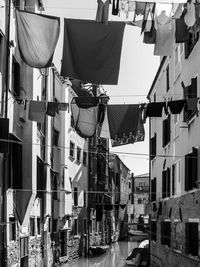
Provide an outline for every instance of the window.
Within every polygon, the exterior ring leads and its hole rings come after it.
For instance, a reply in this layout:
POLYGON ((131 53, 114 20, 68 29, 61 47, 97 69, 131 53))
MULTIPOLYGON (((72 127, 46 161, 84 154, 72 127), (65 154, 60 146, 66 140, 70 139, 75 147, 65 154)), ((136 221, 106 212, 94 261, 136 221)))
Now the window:
POLYGON ((84 222, 83 228, 84 234, 87 234, 87 219, 84 219, 84 220, 83 224, 84 222))
POLYGON ((138 198, 138 204, 142 204, 142 199, 138 198))
POLYGON ((196 222, 187 222, 185 226, 187 227, 185 227, 186 249, 186 253, 189 254, 196 256, 198 256, 198 223, 196 222))
POLYGON ((34 218, 30 218, 30 236, 34 236, 35 234, 35 218, 33 217, 34 218))
POLYGON ((87 163, 87 154, 84 150, 83 152, 83 164, 86 165, 87 163))
POLYGON ((189 31, 189 39, 186 43, 185 41, 185 58, 187 59, 192 51, 194 47, 197 42, 199 37, 199 33, 190 33, 189 31))
POLYGON ((67 256, 67 232, 66 230, 64 231, 60 231, 60 240, 61 242, 60 241, 61 245, 61 257, 66 256, 67 256))
POLYGON ((83 195, 84 199, 84 207, 86 207, 86 199, 87 195, 85 191, 84 192, 84 197, 83 195))
POLYGON ((13 57, 12 72, 12 87, 13 95, 19 99, 20 95, 20 66, 14 58, 13 57))
POLYGON ((156 243, 157 235, 157 222, 155 221, 151 221, 151 240, 155 241, 156 243))
MULTIPOLYGON (((191 80, 191 85, 186 87, 184 87, 184 98, 187 100, 193 98, 197 98, 197 77, 196 77, 192 79, 191 80)), ((194 108, 192 105, 191 109, 188 109, 186 104, 186 107, 184 109, 184 121, 188 121, 196 114, 197 110, 197 103, 194 103, 194 108)))
POLYGON ((16 238, 16 224, 15 217, 10 217, 9 220, 9 237, 10 241, 17 239, 16 238))
POLYGON ((163 130, 163 147, 165 147, 170 141, 170 129, 171 131, 170 126, 170 115, 168 115, 168 116, 163 122, 163 128, 162 126, 163 130))
POLYGON ((166 245, 170 247, 171 243, 171 223, 169 222, 163 221, 165 222, 161 222, 161 243, 162 245, 166 245))
POLYGON ((37 158, 37 197, 42 198, 44 194, 44 190, 46 189, 46 171, 44 162, 38 157, 37 158))
POLYGON ((41 233, 40 222, 40 218, 37 218, 37 235, 40 235, 41 233))
POLYGON ((170 197, 170 168, 167 168, 167 170, 162 171, 162 198, 170 197))
POLYGON ((151 199, 152 203, 154 201, 156 201, 156 177, 154 177, 151 181, 151 199))
POLYGON ((51 176, 51 184, 52 196, 53 200, 58 200, 59 198, 59 178, 58 180, 59 175, 58 173, 51 170, 50 172, 51 176))
POLYGON ((75 236, 78 235, 78 219, 75 219, 74 222, 74 234, 75 236))
POLYGON ((53 146, 58 146, 59 144, 59 131, 57 131, 54 127, 53 132, 53 146))
POLYGON ((24 258, 24 257, 28 256, 28 244, 29 242, 28 237, 21 237, 20 240, 20 258, 24 258))
POLYGON ((74 206, 78 206, 78 191, 77 187, 74 187, 74 206))
POLYGON ((75 144, 74 143, 70 141, 70 157, 73 158, 74 158, 74 154, 75 144))
POLYGON ((80 163, 81 153, 81 148, 77 147, 77 162, 80 163))
POLYGON ((170 88, 169 77, 169 64, 166 69, 166 91, 168 92, 170 88))
POLYGON ((154 135, 150 140, 150 159, 152 160, 156 155, 156 144, 157 142, 156 141, 157 137, 156 139, 156 134, 154 134, 154 135))
POLYGON ((185 191, 192 190, 193 188, 197 188, 197 167, 198 153, 197 149, 193 147, 192 152, 186 155, 185 158, 185 191))

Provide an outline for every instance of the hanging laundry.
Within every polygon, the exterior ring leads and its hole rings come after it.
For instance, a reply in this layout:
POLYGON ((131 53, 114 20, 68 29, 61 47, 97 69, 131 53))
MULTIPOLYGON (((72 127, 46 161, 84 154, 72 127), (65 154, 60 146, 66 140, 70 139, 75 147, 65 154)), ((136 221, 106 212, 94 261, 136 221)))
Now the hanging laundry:
POLYGON ((196 33, 200 32, 200 3, 195 3, 195 24, 191 27, 189 27, 188 31, 191 33, 197 34, 196 33))
POLYGON ((113 0, 112 7, 112 15, 116 15, 114 16, 118 15, 119 11, 119 0, 113 0))
POLYGON ((97 106, 99 102, 99 98, 97 97, 74 97, 74 100, 76 104, 79 108, 83 108, 87 109, 88 108, 97 106))
POLYGON ((69 106, 69 104, 67 103, 59 103, 58 106, 58 110, 61 111, 67 111, 69 106))
POLYGON ((37 68, 45 68, 51 66, 53 56, 56 45, 58 40, 60 27, 60 19, 56 17, 49 16, 16 10, 16 16, 17 38, 18 44, 21 57, 26 64, 32 67, 37 68))
POLYGON ((192 1, 188 1, 186 4, 186 13, 184 17, 185 22, 188 27, 192 27, 195 23, 196 19, 195 14, 195 9, 194 0, 190 0, 192 1))
POLYGON ((134 12, 135 10, 135 1, 128 1, 128 11, 130 12, 134 12))
POLYGON ((108 121, 107 108, 108 107, 106 107, 104 119, 101 127, 100 133, 100 137, 106 139, 110 139, 110 133, 108 121))
POLYGON ((142 34, 145 29, 146 31, 146 26, 149 15, 151 14, 151 17, 152 21, 154 20, 155 6, 157 4, 153 3, 146 3, 145 8, 145 12, 144 12, 142 25, 141 34, 142 34))
POLYGON ((168 101, 168 102, 167 104, 172 114, 180 114, 182 110, 183 109, 185 104, 185 100, 177 100, 173 101, 168 101))
POLYGON ((100 22, 106 24, 108 23, 109 11, 109 4, 112 2, 109 0, 104 0, 106 1, 101 0, 97 0, 98 5, 97 10, 96 18, 96 22, 100 22))
POLYGON ((175 22, 175 42, 178 43, 183 43, 188 41, 189 39, 189 32, 185 23, 184 19, 182 18, 178 19, 176 19, 175 22))
POLYGON ((176 8, 174 3, 173 6, 175 11, 173 12, 175 12, 173 16, 172 17, 173 19, 177 19, 181 18, 183 10, 183 4, 182 3, 177 5, 179 6, 176 8))
POLYGON ((162 11, 160 15, 157 18, 157 15, 155 19, 156 21, 156 43, 154 49, 154 55, 163 56, 171 56, 172 54, 174 42, 175 29, 174 20, 173 20, 167 16, 166 17, 165 11, 162 11))
POLYGON ((134 20, 135 22, 136 16, 140 15, 144 15, 146 4, 147 3, 143 2, 136 1, 135 4, 135 10, 134 20))
POLYGON ((124 13, 126 20, 129 16, 129 9, 128 0, 120 0, 119 5, 119 16, 121 16, 121 13, 124 13))
POLYGON ((197 105, 199 100, 197 99, 199 98, 188 98, 186 101, 186 111, 190 111, 197 112, 198 110, 197 105))
POLYGON ((60 112, 59 111, 58 106, 59 108, 59 103, 55 102, 48 102, 47 107, 47 109, 46 114, 50 116, 55 117, 56 113, 60 112))
POLYGON ((132 105, 108 105, 107 108, 108 121, 109 127, 110 135, 112 146, 117 146, 124 145, 136 142, 143 141, 144 139, 144 129, 142 121, 142 112, 138 104, 134 104, 132 105))
POLYGON ((7 142, 9 138, 9 119, 5 118, 0 118, 0 139, 3 139, 1 140, 0 141, 0 153, 8 153, 9 151, 9 149, 8 142, 7 142))
POLYGON ((47 105, 45 101, 30 101, 29 106, 29 111, 28 116, 29 120, 39 122, 44 122, 45 115, 46 111, 46 107, 47 105))
POLYGON ((121 22, 110 22, 106 25, 93 21, 87 20, 65 19, 64 22, 64 34, 63 55, 61 71, 61 75, 65 77, 70 77, 78 79, 82 81, 98 84, 117 84, 119 71, 122 43, 125 23, 121 22))
POLYGON ((146 111, 146 117, 162 117, 162 113, 164 105, 164 102, 151 102, 153 103, 148 103, 146 111))
MULTIPOLYGON (((74 99, 73 99, 71 103, 71 109, 74 127, 77 132, 80 136, 84 138, 91 137, 95 134, 96 128, 98 121, 98 106, 94 106, 87 108, 79 108, 74 99)), ((88 99, 87 102, 88 104, 88 99)))
POLYGON ((156 42, 156 32, 155 25, 155 21, 152 21, 152 25, 150 31, 145 31, 143 37, 143 43, 150 44, 155 44, 156 42))

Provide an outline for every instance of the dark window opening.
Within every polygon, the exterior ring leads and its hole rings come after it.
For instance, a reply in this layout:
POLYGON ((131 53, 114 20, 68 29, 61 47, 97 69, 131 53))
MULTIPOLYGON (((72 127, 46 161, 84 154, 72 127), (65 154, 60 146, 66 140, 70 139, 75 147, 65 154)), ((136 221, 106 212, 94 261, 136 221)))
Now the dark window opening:
POLYGON ((20 94, 20 66, 18 62, 17 64, 17 62, 13 57, 12 72, 12 89, 14 97, 16 97, 18 101, 19 100, 20 94))
POLYGON ((83 151, 83 164, 86 165, 87 163, 87 152, 83 151))
POLYGON ((154 177, 151 181, 151 199, 152 203, 154 201, 156 201, 156 177, 154 177))
POLYGON ((42 198, 45 192, 46 188, 46 169, 45 164, 38 156, 37 158, 37 197, 42 198))
POLYGON ((168 116, 163 122, 163 128, 162 126, 163 132, 163 147, 165 147, 170 141, 170 130, 171 132, 170 125, 170 115, 168 115, 168 116))
POLYGON ((170 197, 170 168, 167 168, 167 170, 162 171, 162 198, 170 197))
POLYGON ((75 236, 78 235, 78 219, 75 219, 74 222, 74 234, 75 236))
POLYGON ((41 218, 37 218, 37 235, 40 235, 41 233, 40 219, 41 218))
POLYGON ((186 238, 186 253, 194 256, 198 256, 198 223, 194 222, 189 222, 184 226, 186 226, 185 230, 186 238))
POLYGON ((81 155, 81 148, 77 147, 77 162, 80 163, 81 155))
POLYGON ((74 143, 70 141, 70 157, 74 158, 74 152, 75 144, 74 143))
POLYGON ((192 190, 193 188, 197 188, 197 169, 198 157, 198 153, 197 149, 193 147, 193 148, 192 152, 186 155, 185 158, 185 191, 192 190))
POLYGON ((16 222, 15 217, 9 217, 9 237, 10 241, 15 240, 16 240, 16 222))
POLYGON ((157 138, 155 137, 157 137, 155 133, 154 135, 150 140, 150 159, 152 160, 156 155, 156 146, 157 140, 156 142, 157 138))
POLYGON ((74 206, 78 206, 78 190, 76 186, 74 189, 74 206))
POLYGON ((58 146, 59 144, 59 131, 57 131, 54 127, 53 132, 53 146, 58 146))
POLYGON ((61 257, 66 256, 67 256, 67 231, 61 231, 60 234, 61 248, 61 257))
POLYGON ((166 69, 166 91, 168 92, 170 88, 170 85, 169 80, 170 82, 169 77, 169 64, 166 69))
POLYGON ((169 248, 171 244, 171 223, 169 222, 161 222, 161 244, 163 245, 167 245, 169 248))
POLYGON ((58 200, 59 198, 59 175, 58 173, 51 170, 51 184, 52 196, 53 200, 58 200))
POLYGON ((151 240, 155 241, 156 243, 157 237, 157 222, 155 221, 151 221, 151 240))
POLYGON ((35 218, 30 218, 30 236, 34 236, 35 234, 35 218))

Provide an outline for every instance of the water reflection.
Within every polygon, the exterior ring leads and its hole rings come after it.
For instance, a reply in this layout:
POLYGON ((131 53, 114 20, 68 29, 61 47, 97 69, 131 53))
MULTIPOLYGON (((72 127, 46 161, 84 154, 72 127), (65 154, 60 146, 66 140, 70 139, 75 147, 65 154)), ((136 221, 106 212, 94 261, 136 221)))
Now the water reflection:
POLYGON ((62 267, 89 267, 121 267, 126 266, 125 261, 126 258, 129 252, 134 248, 138 246, 138 242, 132 241, 134 240, 130 240, 128 241, 121 241, 114 243, 110 249, 104 254, 98 257, 86 258, 81 258, 74 261, 73 262, 62 265, 62 267))

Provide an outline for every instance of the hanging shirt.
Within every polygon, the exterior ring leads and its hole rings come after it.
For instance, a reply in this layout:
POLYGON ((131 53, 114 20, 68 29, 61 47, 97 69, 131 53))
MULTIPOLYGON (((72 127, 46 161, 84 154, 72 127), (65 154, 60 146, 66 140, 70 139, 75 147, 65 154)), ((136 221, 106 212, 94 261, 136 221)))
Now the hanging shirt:
POLYGON ((122 43, 125 24, 124 22, 110 22, 106 25, 90 20, 64 19, 64 37, 63 52, 61 72, 61 76, 74 78, 79 80, 96 84, 118 84, 118 78, 121 54, 122 43))
POLYGON ((93 105, 93 107, 91 104, 91 107, 81 108, 77 105, 74 99, 73 99, 71 103, 71 109, 73 121, 73 124, 75 129, 80 136, 84 138, 91 137, 95 134, 96 128, 98 121, 98 107, 93 105))
POLYGON ((47 105, 45 101, 30 101, 29 106, 29 111, 28 116, 29 120, 35 121, 38 122, 44 122, 45 115, 46 111, 46 105, 47 105))
POLYGON ((184 19, 182 18, 178 19, 176 19, 175 22, 175 42, 177 43, 181 43, 185 42, 189 40, 189 32, 185 23, 184 19))
POLYGON ((172 54, 174 42, 174 38, 175 30, 174 21, 166 16, 164 13, 161 13, 161 15, 157 17, 156 18, 156 27, 157 25, 156 34, 156 43, 154 49, 154 55, 163 56, 171 56, 172 54))
POLYGON ((16 10, 17 39, 19 48, 20 55, 24 62, 28 65, 35 68, 42 68, 51 67, 52 59, 56 45, 58 40, 60 27, 60 18, 54 17, 38 14, 16 10))
POLYGON ((187 11, 184 17, 185 22, 188 27, 192 27, 194 25, 196 20, 195 15, 195 8, 194 1, 192 0, 191 1, 190 3, 189 1, 186 3, 187 7, 186 9, 187 11))
POLYGON ((147 106, 146 113, 146 117, 162 117, 162 113, 164 105, 164 102, 151 102, 153 103, 148 103, 147 106))
POLYGON ((106 1, 101 0, 97 0, 98 4, 96 18, 96 22, 100 22, 106 24, 108 23, 109 11, 109 4, 112 2, 109 0, 104 0, 106 1))

